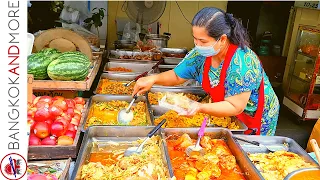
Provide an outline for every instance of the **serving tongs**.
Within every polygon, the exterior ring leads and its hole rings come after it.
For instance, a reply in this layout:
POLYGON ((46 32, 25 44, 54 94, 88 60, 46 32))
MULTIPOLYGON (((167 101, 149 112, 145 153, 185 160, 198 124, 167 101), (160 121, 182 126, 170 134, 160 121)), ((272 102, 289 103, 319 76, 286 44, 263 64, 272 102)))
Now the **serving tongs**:
POLYGON ((249 143, 249 144, 253 144, 253 145, 266 148, 269 152, 284 151, 288 151, 288 147, 285 145, 284 144, 280 145, 267 145, 260 143, 256 141, 253 141, 241 138, 234 136, 233 137, 234 139, 249 143))
POLYGON ((131 85, 132 83, 136 81, 142 77, 143 77, 149 74, 150 73, 160 65, 163 61, 163 59, 159 60, 149 71, 145 71, 145 72, 139 75, 133 80, 129 82, 126 84, 125 83, 125 87, 127 87, 131 85))

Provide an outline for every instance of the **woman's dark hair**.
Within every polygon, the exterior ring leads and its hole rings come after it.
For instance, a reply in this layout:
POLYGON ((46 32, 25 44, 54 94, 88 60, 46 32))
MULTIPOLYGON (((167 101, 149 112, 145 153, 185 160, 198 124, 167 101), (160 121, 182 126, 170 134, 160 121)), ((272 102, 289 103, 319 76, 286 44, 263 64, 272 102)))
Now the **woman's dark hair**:
POLYGON ((192 21, 192 26, 204 27, 207 31, 209 36, 214 37, 212 38, 218 39, 224 34, 226 34, 231 43, 240 46, 243 50, 245 46, 250 47, 250 40, 246 30, 239 21, 238 19, 234 18, 232 14, 226 13, 222 10, 218 8, 210 7, 206 7, 199 11, 195 16, 192 21))

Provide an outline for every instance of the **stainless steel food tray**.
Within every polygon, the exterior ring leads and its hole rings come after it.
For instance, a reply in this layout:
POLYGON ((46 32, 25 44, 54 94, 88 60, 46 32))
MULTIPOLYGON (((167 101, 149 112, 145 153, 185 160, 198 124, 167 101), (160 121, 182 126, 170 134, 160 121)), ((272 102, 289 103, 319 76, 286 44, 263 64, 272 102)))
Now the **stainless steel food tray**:
MULTIPOLYGON (((206 93, 203 89, 199 88, 178 88, 180 87, 174 88, 158 87, 152 87, 149 92, 155 93, 158 92, 163 92, 180 93, 189 93, 200 96, 201 97, 206 96, 206 93)), ((150 102, 146 93, 147 99, 150 105, 150 102)))
MULTIPOLYGON (((89 127, 85 133, 81 146, 77 160, 75 164, 74 170, 71 177, 72 180, 79 180, 81 176, 81 172, 82 166, 86 164, 90 157, 90 153, 99 145, 101 146, 108 145, 108 142, 113 141, 118 143, 122 143, 126 146, 133 146, 130 142, 135 141, 141 138, 145 138, 149 132, 153 128, 152 126, 148 127, 143 126, 141 127, 136 127, 130 126, 126 127, 120 126, 92 126, 94 127, 89 127)), ((164 163, 167 168, 167 176, 172 178, 173 174, 172 169, 168 164, 169 158, 167 155, 167 150, 165 145, 162 140, 160 147, 164 163)), ((161 135, 159 131, 155 135, 161 135)))
MULTIPOLYGON (((125 84, 130 81, 135 79, 139 74, 131 73, 102 73, 100 77, 99 81, 96 88, 93 92, 94 94, 98 94, 97 91, 98 87, 99 87, 102 80, 103 79, 108 79, 112 81, 120 81, 124 83, 122 84, 125 84)), ((148 74, 150 75, 154 75, 156 73, 150 73, 152 74, 148 74)), ((120 95, 123 96, 132 96, 130 95, 120 95)))
POLYGON ((110 57, 107 59, 111 62, 117 62, 121 61, 132 62, 138 62, 136 63, 143 62, 147 62, 156 63, 159 61, 151 60, 143 60, 129 59, 122 59, 110 57))
MULTIPOLYGON (((265 145, 271 145, 276 148, 278 146, 282 147, 285 144, 287 144, 289 153, 290 152, 292 152, 297 154, 301 157, 307 162, 312 164, 313 165, 317 166, 317 164, 315 160, 311 157, 308 154, 301 146, 292 139, 287 137, 279 136, 269 136, 249 135, 234 135, 237 137, 248 140, 252 141, 256 141, 265 145)), ((268 151, 265 147, 252 145, 242 141, 238 140, 238 142, 241 146, 244 152, 249 153, 268 153, 268 151)), ((255 167, 253 163, 252 164, 256 170, 256 171, 260 171, 255 167)))
POLYGON ((201 84, 195 80, 191 79, 185 82, 185 83, 174 86, 164 86, 156 84, 155 84, 151 87, 170 88, 185 88, 189 89, 191 86, 191 88, 195 88, 202 89, 201 84))
POLYGON ((176 66, 177 65, 161 65, 161 64, 158 66, 159 72, 163 72, 174 69, 176 66))
MULTIPOLYGON (((287 144, 289 149, 288 151, 291 152, 295 153, 302 157, 308 162, 313 164, 316 165, 316 163, 301 146, 292 139, 287 137, 279 136, 269 136, 249 135, 235 135, 236 137, 240 137, 240 138, 252 141, 256 141, 265 145, 271 145, 276 148, 278 146, 280 147, 284 145, 282 144, 287 144)), ((264 147, 257 146, 249 144, 245 142, 238 140, 239 143, 245 152, 250 153, 268 153, 268 150, 264 147)))
POLYGON ((170 65, 176 65, 180 63, 183 59, 183 58, 168 57, 164 57, 164 63, 170 65))
MULTIPOLYGON (((150 112, 152 124, 155 125, 155 119, 166 113, 169 109, 162 107, 158 105, 150 105, 151 108, 150 109, 151 112, 150 112)), ((233 122, 235 122, 235 124, 239 126, 239 129, 229 129, 232 133, 237 134, 244 134, 245 131, 248 130, 248 127, 241 121, 235 117, 231 117, 233 122)), ((207 126, 214 128, 222 128, 220 127, 216 127, 212 124, 210 124, 207 126)))
MULTIPOLYGON (((84 121, 81 128, 83 128, 80 130, 84 133, 86 129, 85 128, 86 123, 87 123, 91 108, 94 102, 108 102, 114 100, 127 101, 129 104, 132 100, 132 97, 127 96, 113 95, 95 95, 91 97, 89 101, 88 108, 87 112, 84 117, 84 121)), ((146 106, 147 125, 147 126, 152 125, 151 116, 149 109, 149 106, 147 100, 145 96, 139 96, 135 102, 133 106, 135 106, 137 102, 141 102, 139 101, 145 102, 146 106)), ((113 125, 105 125, 106 126, 115 126, 113 125)), ((101 125, 101 126, 105 126, 103 125, 101 125)), ((93 126, 95 126, 94 124, 93 126)))
POLYGON ((152 67, 157 63, 155 62, 130 62, 122 61, 116 62, 112 61, 114 62, 108 62, 105 64, 103 72, 110 73, 119 73, 134 74, 138 74, 138 75, 146 71, 148 71, 152 69, 152 67), (117 67, 122 67, 127 69, 131 69, 133 71, 131 72, 127 72, 111 71, 107 70, 110 68, 114 68, 117 67))
MULTIPOLYGON (((240 145, 237 143, 235 141, 232 137, 232 133, 227 129, 223 128, 206 128, 205 131, 205 135, 217 139, 224 139, 227 144, 231 152, 235 157, 237 163, 244 174, 245 178, 248 180, 256 180, 263 179, 263 178, 258 171, 251 162, 249 158, 248 157, 241 149, 240 145)), ((182 135, 185 133, 189 134, 190 138, 197 139, 198 130, 200 130, 197 128, 165 128, 160 131, 164 140, 166 148, 167 150, 167 145, 165 140, 168 136, 173 135, 182 135)), ((168 163, 169 167, 172 167, 169 155, 167 155, 169 159, 168 163)))
POLYGON ((145 51, 147 52, 134 51, 118 50, 110 50, 108 55, 108 59, 111 61, 112 60, 124 60, 145 61, 150 61, 155 60, 154 58, 154 54, 156 53, 150 52, 145 51), (152 58, 149 60, 141 60, 133 58, 136 56, 149 56, 152 58), (129 59, 119 58, 122 56, 130 56, 131 58, 129 59))
POLYGON ((134 51, 118 50, 110 50, 110 52, 109 56, 117 57, 124 56, 130 56, 145 55, 151 55, 151 57, 153 53, 151 52, 144 52, 134 51))
POLYGON ((159 50, 164 53, 175 54, 187 54, 188 52, 188 50, 184 48, 160 48, 159 50))

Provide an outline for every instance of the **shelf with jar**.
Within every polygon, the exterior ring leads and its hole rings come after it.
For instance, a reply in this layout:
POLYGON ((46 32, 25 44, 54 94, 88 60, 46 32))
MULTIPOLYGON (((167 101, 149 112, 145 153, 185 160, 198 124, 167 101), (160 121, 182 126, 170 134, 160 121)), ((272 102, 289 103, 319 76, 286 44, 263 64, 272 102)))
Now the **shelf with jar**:
POLYGON ((320 30, 315 27, 300 26, 297 36, 297 41, 295 46, 296 50, 294 55, 294 59, 290 68, 288 81, 289 85, 286 91, 283 103, 289 109, 296 114, 300 116, 301 120, 319 119, 320 115, 320 75, 319 71, 320 65, 320 47, 320 30))

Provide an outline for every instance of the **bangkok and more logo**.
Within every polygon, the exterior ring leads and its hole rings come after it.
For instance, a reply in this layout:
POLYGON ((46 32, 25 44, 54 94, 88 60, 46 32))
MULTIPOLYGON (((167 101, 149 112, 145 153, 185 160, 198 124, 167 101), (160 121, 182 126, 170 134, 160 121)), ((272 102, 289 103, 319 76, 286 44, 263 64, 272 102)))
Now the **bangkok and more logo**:
POLYGON ((26 174, 27 168, 27 163, 23 156, 19 155, 21 154, 12 153, 7 155, 1 160, 0 166, 2 175, 7 179, 12 180, 16 180, 20 179, 26 174))

